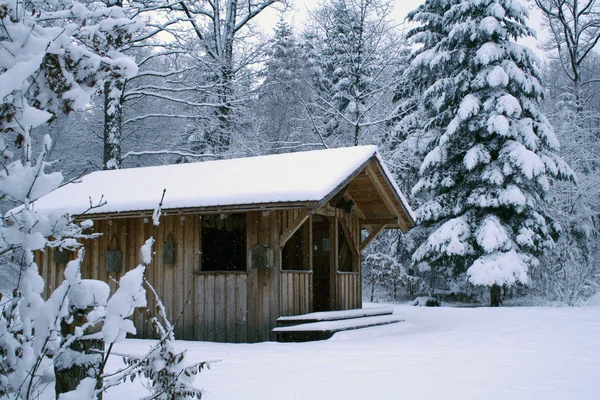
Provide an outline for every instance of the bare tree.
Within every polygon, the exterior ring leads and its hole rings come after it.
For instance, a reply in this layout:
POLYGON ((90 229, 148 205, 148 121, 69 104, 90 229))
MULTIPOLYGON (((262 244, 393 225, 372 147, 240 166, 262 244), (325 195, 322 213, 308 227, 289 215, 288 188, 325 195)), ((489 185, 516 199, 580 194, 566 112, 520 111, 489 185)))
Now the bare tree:
POLYGON ((596 82, 600 82, 600 70, 593 71, 585 68, 585 61, 591 54, 600 40, 600 4, 595 0, 535 0, 535 4, 541 11, 545 21, 545 27, 550 30, 551 35, 544 48, 549 51, 549 57, 554 56, 550 51, 557 50, 556 55, 564 72, 571 82, 573 86, 564 88, 574 96, 577 106, 577 110, 581 110, 583 100, 581 90, 583 86, 596 82))
POLYGON ((330 138, 329 142, 334 145, 356 145, 366 142, 373 142, 373 137, 365 138, 365 132, 381 126, 397 117, 397 111, 391 107, 391 94, 398 82, 399 76, 396 72, 402 62, 403 51, 407 48, 398 31, 388 18, 392 5, 391 1, 381 0, 334 0, 322 5, 313 16, 314 23, 305 37, 305 47, 311 54, 307 55, 313 75, 307 83, 312 89, 313 98, 307 101, 310 113, 321 118, 323 136, 330 138))
POLYGON ((253 35, 252 30, 252 21, 266 9, 277 4, 286 5, 286 0, 215 0, 204 2, 187 1, 181 0, 174 8, 184 13, 193 27, 195 34, 206 57, 206 66, 212 74, 214 85, 214 116, 216 122, 211 131, 204 131, 205 141, 212 151, 226 151, 231 144, 232 117, 232 110, 243 100, 244 92, 237 92, 236 85, 249 66, 256 62, 260 54, 260 46, 253 46, 248 37, 253 35))

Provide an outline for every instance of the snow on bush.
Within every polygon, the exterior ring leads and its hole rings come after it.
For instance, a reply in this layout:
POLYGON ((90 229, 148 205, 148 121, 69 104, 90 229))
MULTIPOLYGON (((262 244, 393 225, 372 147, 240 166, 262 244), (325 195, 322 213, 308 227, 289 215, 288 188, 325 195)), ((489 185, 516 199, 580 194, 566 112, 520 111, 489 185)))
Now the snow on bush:
POLYGON ((6 210, 8 204, 22 205, 0 219, 0 262, 5 265, 16 265, 20 271, 19 284, 11 298, 0 303, 0 396, 28 399, 38 395, 40 388, 40 375, 51 365, 44 360, 46 356, 58 357, 70 343, 60 338, 60 323, 70 316, 71 305, 80 306, 92 303, 101 308, 108 294, 102 285, 81 280, 78 270, 80 258, 68 266, 65 280, 46 302, 41 298, 44 283, 34 259, 34 252, 50 248, 73 251, 79 247, 78 239, 91 237, 83 232, 92 225, 88 222, 78 225, 67 215, 53 214, 47 215, 36 212, 32 202, 60 185, 63 179, 59 172, 47 173, 51 164, 47 158, 52 143, 48 136, 37 142, 31 135, 33 129, 49 121, 59 113, 66 113, 88 102, 90 95, 103 85, 103 81, 114 76, 132 76, 138 69, 131 60, 118 52, 102 53, 98 45, 121 35, 131 34, 141 27, 141 23, 129 19, 119 7, 106 7, 95 3, 92 10, 77 2, 24 2, 20 0, 0 0, 0 149, 5 165, 0 174, 0 197, 6 210), (41 141, 41 149, 36 156, 34 145, 41 141))
POLYGON ((204 368, 210 365, 206 362, 189 364, 185 358, 185 352, 176 352, 174 345, 175 338, 173 331, 173 327, 167 317, 165 308, 151 285, 146 282, 156 299, 158 316, 152 317, 152 325, 159 338, 158 343, 152 347, 148 353, 142 357, 128 355, 123 357, 124 363, 134 370, 129 376, 135 376, 144 381, 144 385, 151 393, 145 400, 155 399, 160 400, 184 400, 201 399, 203 391, 194 385, 195 376, 204 368))

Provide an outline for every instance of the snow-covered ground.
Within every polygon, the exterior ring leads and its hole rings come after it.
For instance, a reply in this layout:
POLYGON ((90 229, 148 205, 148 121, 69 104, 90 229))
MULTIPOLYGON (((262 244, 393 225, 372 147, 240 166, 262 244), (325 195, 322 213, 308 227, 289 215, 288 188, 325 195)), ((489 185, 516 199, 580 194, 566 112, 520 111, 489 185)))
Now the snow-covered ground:
MULTIPOLYGON (((329 341, 302 343, 221 344, 201 342, 178 342, 179 347, 188 349, 188 356, 195 360, 222 360, 198 376, 196 383, 205 390, 205 400, 362 399, 421 399, 444 400, 453 399, 600 400, 600 307, 560 308, 514 307, 496 308, 432 308, 395 305, 395 314, 404 317, 405 321, 398 324, 338 333, 329 341)), ((113 388, 104 399, 134 399, 146 393, 137 381, 113 388)), ((142 352, 151 342, 140 340, 128 340, 117 347, 118 352, 142 352)), ((119 357, 114 357, 112 368, 120 364, 119 357)))

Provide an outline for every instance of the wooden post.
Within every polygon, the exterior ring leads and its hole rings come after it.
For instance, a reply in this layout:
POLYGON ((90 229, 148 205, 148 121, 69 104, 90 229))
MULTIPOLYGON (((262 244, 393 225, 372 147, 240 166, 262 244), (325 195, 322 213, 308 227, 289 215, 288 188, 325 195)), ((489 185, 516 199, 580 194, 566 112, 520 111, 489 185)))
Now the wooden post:
MULTIPOLYGON (((79 354, 64 355, 57 356, 57 361, 54 366, 56 380, 55 383, 55 392, 57 400, 60 395, 76 389, 80 382, 85 378, 91 377, 97 380, 96 389, 102 388, 102 380, 100 376, 100 368, 103 360, 104 342, 102 339, 77 339, 64 352, 79 353, 79 354), (71 362, 63 364, 59 361, 63 356, 65 360, 72 361, 71 355, 79 358, 79 362, 71 362)), ((83 310, 77 309, 72 312, 73 320, 70 324, 65 321, 62 322, 61 327, 62 338, 65 338, 75 333, 75 329, 84 325, 87 321, 87 314, 95 308, 91 306, 83 310)), ((85 332, 86 335, 99 332, 101 329, 100 323, 95 326, 89 327, 85 332)), ((102 400, 102 393, 99 393, 98 399, 102 400)))

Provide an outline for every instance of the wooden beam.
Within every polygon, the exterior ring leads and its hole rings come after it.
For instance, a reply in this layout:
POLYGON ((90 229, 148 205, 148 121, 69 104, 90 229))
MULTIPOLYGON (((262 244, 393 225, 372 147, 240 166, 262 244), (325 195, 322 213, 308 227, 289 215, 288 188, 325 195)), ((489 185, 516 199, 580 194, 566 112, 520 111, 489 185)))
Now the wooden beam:
POLYGON ((340 218, 339 220, 338 218, 339 224, 342 228, 343 232, 347 239, 349 243, 352 250, 353 254, 355 257, 359 257, 360 253, 358 252, 358 248, 346 224, 344 219, 340 218))
POLYGON ((324 206, 319 208, 319 209, 314 210, 315 215, 316 214, 321 215, 329 217, 335 217, 336 213, 336 209, 335 208, 328 205, 324 205, 324 206))
POLYGON ((303 210, 290 224, 286 229, 280 236, 280 241, 279 245, 282 250, 286 243, 293 235, 302 225, 314 212, 311 210, 303 210))
POLYGON ((377 177, 376 173, 372 167, 370 163, 366 168, 368 178, 376 189, 376 190, 390 212, 395 217, 400 218, 401 216, 398 211, 382 184, 377 177))
MULTIPOLYGON (((410 224, 412 228, 416 221, 414 221, 408 209, 410 206, 406 203, 406 199, 402 199, 396 191, 392 189, 392 192, 396 200, 400 205, 402 209, 402 229, 405 234, 408 229, 410 224)), ((393 186, 393 184, 389 182, 392 178, 384 171, 382 164, 378 161, 376 164, 377 170, 383 179, 387 182, 388 186, 393 186)))
MULTIPOLYGON (((312 209, 317 206, 317 202, 283 202, 281 203, 264 203, 222 206, 191 207, 189 208, 167 208, 163 209, 163 215, 209 214, 236 213, 240 213, 256 211, 274 211, 296 209, 312 209)), ((135 210, 137 211, 126 212, 104 213, 95 213, 91 212, 87 214, 79 215, 75 216, 76 221, 91 219, 97 220, 114 219, 137 217, 152 217, 154 210, 135 210)))
POLYGON ((379 234, 385 227, 385 225, 380 225, 376 228, 370 233, 368 237, 363 240, 360 245, 360 252, 362 252, 379 234))
POLYGON ((335 205, 340 201, 338 200, 342 199, 347 191, 349 184, 349 182, 347 185, 340 190, 330 199, 328 203, 332 206, 335 207, 335 205))
POLYGON ((347 197, 347 199, 353 201, 354 203, 354 208, 353 213, 355 213, 359 218, 360 219, 366 219, 366 217, 363 212, 358 205, 356 201, 352 198, 348 192, 347 191, 345 197, 347 197))
POLYGON ((370 219, 360 220, 361 228, 362 226, 375 225, 397 225, 401 224, 401 220, 400 218, 397 218, 393 219, 370 219))

